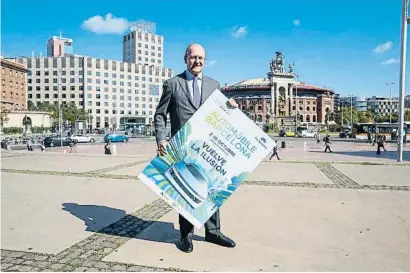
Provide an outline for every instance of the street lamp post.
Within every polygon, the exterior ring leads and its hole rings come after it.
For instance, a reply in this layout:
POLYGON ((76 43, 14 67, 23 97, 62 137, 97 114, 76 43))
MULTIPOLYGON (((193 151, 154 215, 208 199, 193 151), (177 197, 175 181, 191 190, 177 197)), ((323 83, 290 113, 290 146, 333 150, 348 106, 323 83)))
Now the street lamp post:
POLYGON ((392 82, 388 83, 385 84, 388 85, 389 85, 390 96, 390 100, 389 102, 390 106, 389 109, 390 107, 389 112, 389 121, 391 125, 392 122, 392 111, 393 107, 392 104, 393 106, 392 101, 392 92, 391 85, 395 84, 392 82))
POLYGON ((351 120, 350 122, 351 130, 353 129, 353 94, 351 94, 351 104, 350 108, 351 120))
POLYGON ((63 147, 62 132, 62 119, 61 102, 61 77, 62 71, 63 70, 59 69, 58 78, 58 103, 59 119, 59 123, 60 141, 60 146, 63 147))
POLYGON ((297 133, 298 115, 298 99, 297 94, 298 96, 297 91, 297 81, 299 77, 299 75, 295 73, 295 76, 296 80, 294 85, 295 87, 295 138, 297 133))
POLYGON ((402 163, 403 157, 403 147, 404 129, 403 131, 404 125, 404 106, 405 78, 406 58, 407 36, 407 24, 409 23, 408 12, 408 0, 402 0, 402 16, 401 21, 402 19, 401 32, 401 47, 400 66, 400 70, 399 93, 399 109, 398 113, 399 115, 398 134, 399 140, 398 144, 397 161, 402 163))

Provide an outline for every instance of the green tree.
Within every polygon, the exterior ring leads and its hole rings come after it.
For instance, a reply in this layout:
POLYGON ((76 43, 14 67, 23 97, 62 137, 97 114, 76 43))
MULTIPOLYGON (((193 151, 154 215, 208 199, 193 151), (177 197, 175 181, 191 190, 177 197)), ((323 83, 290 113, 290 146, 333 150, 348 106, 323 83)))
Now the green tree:
MULTIPOLYGON (((77 119, 81 116, 81 119, 83 119, 87 120, 89 115, 84 109, 78 109, 75 104, 72 102, 70 103, 61 105, 62 115, 62 120, 71 122, 71 124, 74 124, 77 119)), ((51 104, 48 102, 38 102, 37 105, 32 104, 34 103, 28 104, 29 108, 30 109, 34 111, 39 111, 50 112, 53 119, 55 123, 58 123, 59 116, 58 105, 56 104, 51 104)))
POLYGON ((78 109, 73 102, 68 104, 66 104, 62 105, 62 116, 64 121, 68 120, 69 122, 70 120, 71 124, 74 124, 77 119, 81 116, 81 119, 83 119, 87 120, 88 118, 88 113, 83 109, 78 109))
POLYGON ((404 119, 406 121, 410 121, 410 110, 406 110, 405 112, 404 119))
POLYGON ((356 108, 352 107, 348 106, 350 107, 344 107, 335 112, 335 122, 340 125, 344 124, 345 125, 350 125, 351 121, 354 123, 360 122, 361 118, 360 113, 356 108), (343 124, 342 121, 342 115, 343 117, 343 124))

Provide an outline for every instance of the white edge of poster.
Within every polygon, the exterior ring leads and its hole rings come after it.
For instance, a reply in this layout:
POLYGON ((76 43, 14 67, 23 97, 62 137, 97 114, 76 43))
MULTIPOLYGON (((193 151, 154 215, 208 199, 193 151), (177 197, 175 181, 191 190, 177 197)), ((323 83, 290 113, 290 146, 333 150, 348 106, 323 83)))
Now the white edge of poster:
POLYGON ((199 229, 203 227, 203 224, 202 224, 189 214, 183 210, 182 211, 178 205, 174 206, 172 206, 172 199, 166 198, 162 194, 163 191, 151 181, 144 173, 138 174, 138 178, 151 189, 166 202, 179 213, 183 215, 187 220, 193 224, 195 228, 199 229))

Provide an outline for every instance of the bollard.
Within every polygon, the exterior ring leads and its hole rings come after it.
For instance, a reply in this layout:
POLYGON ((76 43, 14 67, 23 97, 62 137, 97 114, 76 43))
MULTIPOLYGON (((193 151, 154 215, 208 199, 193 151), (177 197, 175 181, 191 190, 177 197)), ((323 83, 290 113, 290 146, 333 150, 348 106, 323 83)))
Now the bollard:
POLYGON ((116 155, 116 145, 115 144, 113 145, 112 146, 113 155, 116 155))
POLYGON ((306 141, 304 141, 304 150, 306 153, 306 145, 307 147, 306 141))

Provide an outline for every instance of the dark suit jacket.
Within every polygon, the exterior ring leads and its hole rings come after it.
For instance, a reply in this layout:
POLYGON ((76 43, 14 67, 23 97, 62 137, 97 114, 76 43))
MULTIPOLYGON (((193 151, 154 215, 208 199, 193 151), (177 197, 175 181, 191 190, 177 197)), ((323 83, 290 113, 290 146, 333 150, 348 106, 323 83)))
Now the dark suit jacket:
MULTIPOLYGON (((198 109, 195 107, 190 94, 185 72, 184 72, 165 81, 163 85, 163 92, 154 116, 155 132, 157 143, 166 139, 166 133, 167 115, 169 112, 171 127, 171 136, 174 136, 178 131, 186 122, 198 109)), ((209 77, 203 75, 202 80, 202 89, 201 106, 215 89, 220 89, 219 83, 215 80, 209 77)))

